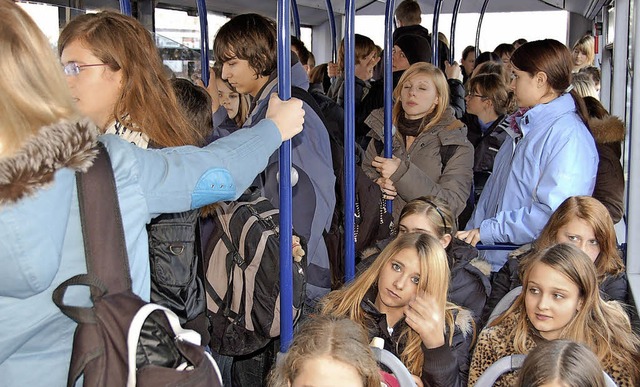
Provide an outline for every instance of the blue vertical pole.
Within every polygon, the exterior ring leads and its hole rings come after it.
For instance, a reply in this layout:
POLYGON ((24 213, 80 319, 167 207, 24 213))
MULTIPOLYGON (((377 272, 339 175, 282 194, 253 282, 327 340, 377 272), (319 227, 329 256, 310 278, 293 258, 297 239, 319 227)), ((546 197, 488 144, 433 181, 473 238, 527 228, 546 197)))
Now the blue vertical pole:
POLYGON ((294 29, 295 37, 299 39, 301 38, 300 20, 298 8, 296 0, 291 0, 291 8, 293 16, 294 29))
MULTIPOLYGON (((286 352, 293 338, 293 290, 291 245, 292 247, 292 216, 291 212, 292 204, 291 174, 291 144, 289 139, 281 145, 279 153, 280 189, 279 201, 280 215, 279 223, 280 233, 280 322, 281 352, 286 352)), ((278 91, 280 99, 287 100, 291 98, 291 48, 290 29, 291 19, 290 14, 291 0, 279 0, 278 4, 277 19, 278 62, 277 68, 278 74, 278 91)))
POLYGON ((205 86, 208 86, 209 76, 209 56, 208 33, 208 23, 206 5, 206 0, 197 0, 197 5, 200 27, 200 34, 201 38, 200 47, 201 69, 201 78, 205 86))
POLYGON ((433 17, 432 32, 431 45, 432 43, 432 64, 437 67, 439 67, 439 52, 438 48, 439 46, 438 41, 439 43, 438 34, 438 26, 440 13, 442 2, 442 0, 435 0, 433 17))
POLYGON ((476 34, 475 45, 476 57, 480 55, 480 48, 479 44, 481 29, 482 24, 484 15, 486 11, 489 1, 490 0, 484 0, 484 2, 480 12, 478 24, 476 34))
POLYGON ((130 0, 119 0, 120 8, 120 12, 125 15, 130 16, 132 15, 132 10, 130 0))
MULTIPOLYGON (((395 0, 387 0, 385 14, 385 29, 384 52, 384 73, 383 77, 384 95, 384 158, 392 158, 392 112, 393 102, 392 98, 393 88, 392 63, 393 35, 394 10, 395 6, 395 0)), ((386 200, 387 212, 392 213, 392 200, 386 200)))
POLYGON ((332 62, 337 63, 337 36, 335 22, 335 18, 331 0, 325 0, 326 5, 328 14, 328 19, 330 28, 331 40, 331 58, 332 62))
POLYGON ((457 22, 457 18, 462 1, 463 0, 456 0, 454 6, 452 17, 450 37, 450 49, 449 64, 453 64, 455 60, 455 35, 457 22))
POLYGON ((355 34, 354 30, 355 20, 355 0, 345 0, 345 35, 344 39, 345 51, 345 72, 344 76, 345 94, 344 98, 345 104, 345 120, 344 143, 345 149, 344 156, 345 178, 345 202, 344 206, 345 220, 345 282, 352 280, 355 275, 355 242, 354 237, 355 215, 355 58, 355 34))

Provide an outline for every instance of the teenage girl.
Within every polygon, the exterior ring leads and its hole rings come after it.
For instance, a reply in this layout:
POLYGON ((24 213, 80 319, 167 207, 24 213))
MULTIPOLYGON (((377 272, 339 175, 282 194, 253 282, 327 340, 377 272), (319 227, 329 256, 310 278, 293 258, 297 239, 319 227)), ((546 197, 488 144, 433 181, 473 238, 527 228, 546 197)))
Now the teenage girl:
MULTIPOLYGON (((640 356, 640 340, 632 331, 628 316, 619 303, 614 301, 606 302, 600 296, 595 268, 589 256, 571 244, 557 244, 530 257, 524 266, 523 290, 512 306, 480 333, 474 353, 469 375, 469 385, 473 385, 488 367, 502 357, 514 354, 528 354, 538 343, 558 339, 568 339, 584 344, 596 354, 602 368, 611 376, 618 386, 637 386, 640 356)), ((517 376, 509 373, 499 378, 495 386, 512 386, 517 376)))
POLYGON ((462 212, 469 196, 472 180, 473 148, 467 139, 465 125, 454 116, 453 110, 449 106, 449 87, 443 73, 430 63, 418 62, 406 69, 394 91, 393 122, 396 128, 392 141, 393 154, 391 158, 383 157, 384 128, 382 110, 376 110, 365 121, 372 129, 368 134, 372 139, 368 146, 362 166, 365 173, 381 187, 384 199, 393 199, 393 209, 394 221, 398 220, 401 210, 407 202, 417 197, 425 195, 435 196, 445 199, 456 217, 462 212))
POLYGON ((386 247, 372 265, 352 282, 341 289, 332 292, 322 301, 320 309, 322 314, 346 317, 366 328, 370 338, 381 337, 385 342, 384 347, 398 357, 415 377, 422 381, 425 386, 459 386, 466 385, 470 346, 473 340, 475 328, 469 314, 459 313, 462 309, 446 301, 450 274, 445 251, 438 240, 430 235, 418 233, 407 233, 399 236, 386 247))
POLYGON ((613 223, 605 206, 596 199, 588 196, 574 196, 565 200, 553 214, 543 229, 540 236, 533 245, 526 246, 511 254, 509 260, 495 276, 492 282, 491 294, 484 312, 484 319, 488 318, 493 308, 507 292, 516 287, 521 285, 520 271, 520 262, 535 249, 542 250, 558 243, 571 243, 587 254, 595 266, 598 282, 602 297, 607 300, 615 300, 625 303, 627 299, 627 280, 623 263, 616 242, 616 235, 613 223))

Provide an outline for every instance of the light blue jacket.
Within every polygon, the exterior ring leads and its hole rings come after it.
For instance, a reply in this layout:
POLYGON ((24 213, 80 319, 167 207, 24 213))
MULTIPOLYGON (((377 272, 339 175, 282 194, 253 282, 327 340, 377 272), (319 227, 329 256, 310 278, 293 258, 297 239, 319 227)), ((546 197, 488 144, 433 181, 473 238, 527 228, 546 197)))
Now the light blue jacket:
MULTIPOLYGON (((480 241, 486 245, 498 243, 510 243, 520 245, 532 242, 539 234, 553 212, 566 198, 576 195, 592 195, 599 160, 593 137, 577 114, 574 100, 570 94, 565 94, 548 103, 537 105, 520 117, 520 126, 523 136, 520 140, 511 132, 512 138, 505 141, 496 156, 493 173, 487 182, 466 229, 480 228, 480 241)), ((485 256, 492 265, 492 271, 498 271, 506 261, 507 252, 497 251, 488 251, 485 256)))
MULTIPOLYGON (((73 166, 74 161, 63 160, 62 166, 54 166, 53 182, 46 183, 46 173, 34 184, 35 188, 16 201, 7 201, 5 197, 0 198, 0 336, 0 386, 62 386, 66 384, 75 323, 61 313, 52 301, 52 292, 64 280, 86 271, 74 171, 86 169, 87 165, 73 166)), ((147 301, 150 295, 150 274, 146 223, 159 214, 185 211, 217 201, 236 199, 267 164, 268 159, 281 143, 280 132, 271 120, 263 120, 251 129, 241 130, 204 148, 185 147, 156 150, 143 150, 113 135, 104 135, 99 140, 105 144, 111 158, 120 204, 134 292, 147 301)), ((49 155, 40 155, 52 149, 72 160, 85 157, 95 135, 77 140, 78 127, 92 133, 90 124, 83 122, 77 126, 66 123, 43 128, 30 149, 37 154, 28 154, 21 160, 0 160, 0 188, 10 187, 20 191, 19 177, 6 181, 7 171, 30 169, 30 165, 48 165, 49 155), (68 149, 78 142, 88 145, 82 149, 68 149), (24 161, 45 159, 42 164, 24 161)), ((67 292, 65 304, 90 306, 87 288, 67 292)))

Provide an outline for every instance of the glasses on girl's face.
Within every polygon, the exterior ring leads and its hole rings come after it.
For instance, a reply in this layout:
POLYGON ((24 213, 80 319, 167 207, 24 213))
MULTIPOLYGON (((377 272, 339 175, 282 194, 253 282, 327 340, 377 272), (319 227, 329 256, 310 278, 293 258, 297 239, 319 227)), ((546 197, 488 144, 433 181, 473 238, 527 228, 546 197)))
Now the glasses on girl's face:
POLYGON ((78 64, 74 62, 70 62, 63 66, 63 70, 66 76, 76 76, 85 68, 90 67, 105 66, 108 64, 102 63, 98 64, 94 64, 78 65, 78 64))
POLYGON ((475 93, 470 91, 469 90, 466 94, 466 97, 471 98, 477 97, 483 99, 487 98, 487 97, 480 94, 475 93))

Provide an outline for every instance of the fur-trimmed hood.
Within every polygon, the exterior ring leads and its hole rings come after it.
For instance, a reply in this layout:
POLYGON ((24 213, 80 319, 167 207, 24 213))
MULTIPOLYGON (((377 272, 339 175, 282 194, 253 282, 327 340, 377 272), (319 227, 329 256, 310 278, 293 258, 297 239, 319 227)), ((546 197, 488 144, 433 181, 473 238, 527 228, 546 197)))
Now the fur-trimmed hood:
POLYGON ((25 142, 21 148, 14 155, 0 160, 0 205, 14 203, 25 197, 32 195, 52 182, 55 172, 64 168, 69 168, 76 171, 86 171, 92 164, 97 152, 94 148, 98 131, 97 127, 87 119, 82 119, 78 121, 61 121, 55 124, 40 128, 37 134, 25 142))
POLYGON ((625 132, 626 130, 624 122, 619 118, 615 116, 608 116, 602 119, 592 118, 589 121, 589 126, 596 143, 600 144, 620 142, 625 139, 625 132))

